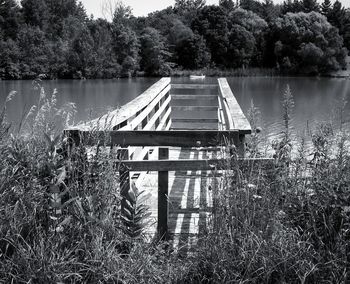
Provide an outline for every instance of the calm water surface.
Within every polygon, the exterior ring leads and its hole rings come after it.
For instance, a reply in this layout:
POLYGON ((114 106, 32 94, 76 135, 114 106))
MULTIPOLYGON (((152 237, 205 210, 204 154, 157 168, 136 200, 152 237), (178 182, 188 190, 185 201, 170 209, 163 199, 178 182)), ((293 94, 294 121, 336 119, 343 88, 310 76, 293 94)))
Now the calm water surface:
MULTIPOLYGON (((98 116, 125 104, 133 99, 146 90, 150 86, 158 80, 154 78, 134 78, 130 79, 100 80, 63 80, 43 81, 42 84, 47 94, 51 95, 55 88, 57 91, 57 100, 59 105, 69 102, 75 102, 77 109, 76 122, 87 120, 98 117, 98 116)), ((4 104, 8 93, 13 90, 18 91, 13 100, 7 106, 9 120, 15 123, 19 122, 23 113, 27 113, 31 106, 38 103, 39 95, 39 91, 34 89, 31 81, 0 81, 0 107, 4 104)))
POLYGON ((317 125, 323 122, 328 122, 333 121, 335 127, 339 127, 340 123, 339 115, 336 115, 336 109, 340 107, 341 103, 344 99, 348 101, 343 112, 344 128, 350 131, 350 79, 324 78, 287 78, 230 78, 229 82, 232 89, 243 110, 246 112, 249 108, 252 101, 260 110, 265 132, 269 138, 273 138, 281 132, 283 128, 282 123, 282 113, 281 103, 284 91, 289 84, 294 98, 295 104, 292 121, 291 125, 294 133, 299 136, 304 134, 305 130, 314 130, 317 125))
MULTIPOLYGON (((252 101, 260 109, 264 127, 264 131, 270 139, 275 138, 282 130, 282 119, 281 99, 288 83, 291 88, 295 102, 295 106, 292 126, 296 134, 302 134, 307 127, 313 129, 317 123, 330 120, 339 101, 344 98, 350 101, 350 80, 346 79, 316 78, 275 78, 250 77, 246 78, 228 78, 229 83, 244 112, 248 110, 252 101)), ((66 80, 46 81, 42 83, 49 94, 56 88, 58 92, 58 103, 72 102, 76 103, 78 111, 76 118, 76 122, 93 118, 130 101, 158 80, 154 78, 135 78, 131 79, 107 80, 88 80, 84 81, 66 80)), ((4 105, 6 97, 12 89, 18 92, 14 99, 8 103, 8 117, 14 124, 19 122, 22 116, 32 105, 37 103, 39 96, 38 91, 34 90, 30 81, 0 81, 0 106, 4 105)), ((350 130, 350 103, 348 103, 344 112, 345 128, 350 130)), ((209 83, 216 79, 209 78, 205 80, 209 83)))

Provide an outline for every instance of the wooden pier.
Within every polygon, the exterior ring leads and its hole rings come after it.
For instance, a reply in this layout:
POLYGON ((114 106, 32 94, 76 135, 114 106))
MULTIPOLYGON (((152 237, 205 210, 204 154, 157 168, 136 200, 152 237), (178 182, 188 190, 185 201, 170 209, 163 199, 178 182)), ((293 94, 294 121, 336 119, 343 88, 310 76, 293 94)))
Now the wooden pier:
POLYGON ((121 166, 119 172, 122 196, 127 196, 131 183, 150 194, 150 198, 146 201, 150 208, 152 222, 147 231, 151 236, 157 233, 158 237, 166 239, 171 238, 178 245, 182 243, 193 245, 203 230, 210 230, 210 221, 213 210, 213 188, 220 186, 220 176, 223 169, 227 170, 227 149, 237 151, 240 163, 247 163, 251 161, 244 158, 245 146, 245 135, 251 134, 251 126, 242 111, 225 78, 219 78, 215 84, 172 84, 170 78, 162 78, 137 98, 120 108, 97 119, 77 126, 65 132, 78 144, 83 142, 85 146, 99 145, 118 147, 117 158, 121 166))

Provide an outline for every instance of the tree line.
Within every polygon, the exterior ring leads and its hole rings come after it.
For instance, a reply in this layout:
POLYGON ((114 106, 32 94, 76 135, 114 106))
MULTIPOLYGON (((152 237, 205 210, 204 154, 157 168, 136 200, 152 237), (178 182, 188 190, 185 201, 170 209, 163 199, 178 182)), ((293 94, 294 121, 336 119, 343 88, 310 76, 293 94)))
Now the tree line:
POLYGON ((43 73, 48 78, 107 78, 126 77, 138 75, 155 76, 169 75, 175 69, 193 70, 209 68, 227 69, 256 67, 263 68, 275 68, 282 73, 316 75, 346 68, 346 60, 350 46, 350 9, 345 9, 339 1, 332 2, 328 0, 319 3, 315 0, 287 0, 282 4, 274 4, 272 0, 257 1, 253 0, 220 0, 219 5, 206 5, 205 0, 176 0, 174 6, 150 14, 146 17, 133 17, 131 8, 118 1, 113 7, 112 20, 98 19, 88 16, 81 2, 74 0, 22 0, 19 5, 15 0, 1 0, 0 5, 0 79, 32 79, 43 73))

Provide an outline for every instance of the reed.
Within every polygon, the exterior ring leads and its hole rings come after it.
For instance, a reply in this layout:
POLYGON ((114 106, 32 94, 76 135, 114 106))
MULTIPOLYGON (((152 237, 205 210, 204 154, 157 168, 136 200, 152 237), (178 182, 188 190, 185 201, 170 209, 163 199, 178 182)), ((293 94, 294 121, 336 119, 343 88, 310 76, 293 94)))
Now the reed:
MULTIPOLYGON (((11 135, 4 113, 0 118, 0 283, 245 283, 348 283, 350 223, 350 165, 349 138, 345 132, 336 133, 330 124, 319 125, 311 134, 313 146, 310 156, 305 149, 305 140, 303 136, 297 144, 289 140, 292 131, 288 122, 292 116, 292 94, 287 90, 284 101, 284 124, 286 128, 281 137, 275 144, 275 167, 268 169, 253 163, 245 168, 232 166, 224 174, 221 186, 213 189, 217 194, 217 201, 215 230, 208 230, 201 238, 199 244, 190 256, 184 256, 173 251, 171 244, 162 242, 146 242, 142 234, 134 235, 139 230, 130 230, 130 224, 121 218, 119 178, 109 152, 102 147, 93 151, 87 156, 84 147, 69 148, 69 141, 57 138, 55 130, 67 126, 67 113, 56 107, 52 98, 46 98, 33 114, 32 125, 27 119, 19 135, 11 135), (54 123, 49 117, 57 113, 54 123), (297 155, 292 157, 292 149, 296 149, 297 155)), ((263 142, 255 131, 248 143, 248 155, 254 157, 266 155, 261 151, 263 142)), ((252 103, 249 116, 254 130, 259 128, 259 111, 252 103)), ((237 154, 230 152, 227 162, 237 166, 237 154)))

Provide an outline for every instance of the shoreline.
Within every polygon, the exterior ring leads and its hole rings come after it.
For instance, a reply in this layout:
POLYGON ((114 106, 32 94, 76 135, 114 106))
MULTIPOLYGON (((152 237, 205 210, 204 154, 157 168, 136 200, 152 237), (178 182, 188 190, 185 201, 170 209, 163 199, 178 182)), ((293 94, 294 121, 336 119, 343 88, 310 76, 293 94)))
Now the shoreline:
MULTIPOLYGON (((135 76, 125 77, 103 78, 40 78, 43 81, 70 80, 78 81, 91 80, 116 80, 123 79, 146 78, 159 78, 164 77, 185 78, 191 75, 196 75, 200 74, 210 78, 221 77, 255 77, 288 78, 296 78, 300 77, 309 78, 329 78, 350 79, 350 69, 335 72, 326 74, 309 75, 305 74, 287 74, 278 72, 274 69, 263 69, 244 69, 224 70, 220 69, 200 70, 174 70, 169 74, 162 76, 147 76, 143 74, 136 74, 135 76)), ((39 78, 31 78, 10 79, 6 79, 0 78, 0 81, 33 81, 39 78)))

